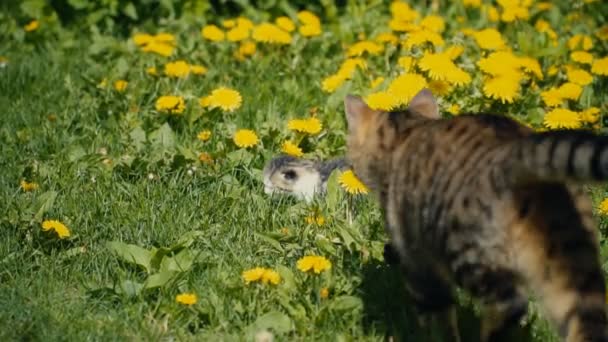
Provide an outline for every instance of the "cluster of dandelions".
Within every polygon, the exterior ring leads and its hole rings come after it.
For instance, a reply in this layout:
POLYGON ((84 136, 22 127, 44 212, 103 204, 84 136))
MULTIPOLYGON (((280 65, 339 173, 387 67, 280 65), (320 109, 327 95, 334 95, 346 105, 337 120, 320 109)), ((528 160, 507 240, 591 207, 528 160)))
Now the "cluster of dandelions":
MULTIPOLYGON (((271 268, 259 267, 255 267, 242 272, 241 277, 246 286, 254 283, 258 283, 264 285, 271 285, 275 286, 280 284, 282 280, 281 275, 275 270, 271 268)), ((306 255, 298 260, 296 264, 297 269, 304 273, 309 274, 317 275, 330 270, 332 266, 331 262, 323 256, 313 255, 306 255)), ((180 304, 187 306, 192 306, 198 302, 198 296, 194 293, 188 292, 178 294, 175 298, 175 301, 180 304)), ((329 289, 326 287, 322 287, 319 291, 319 297, 323 299, 329 297, 329 289)))

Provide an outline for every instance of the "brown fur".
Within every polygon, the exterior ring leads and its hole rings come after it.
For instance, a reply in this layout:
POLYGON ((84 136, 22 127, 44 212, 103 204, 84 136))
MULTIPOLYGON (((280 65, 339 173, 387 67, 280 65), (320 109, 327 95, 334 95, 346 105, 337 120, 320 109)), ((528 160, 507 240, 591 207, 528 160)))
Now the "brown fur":
POLYGON ((554 132, 538 134, 506 117, 493 115, 465 115, 450 119, 441 119, 434 99, 428 90, 424 90, 412 100, 407 111, 390 113, 372 110, 359 98, 349 96, 345 101, 349 129, 348 142, 348 157, 356 173, 376 194, 383 208, 392 246, 397 253, 411 294, 421 310, 436 312, 449 310, 453 302, 453 286, 460 286, 485 303, 487 319, 482 326, 482 339, 491 340, 502 334, 509 325, 517 322, 527 309, 527 294, 530 289, 538 295, 547 315, 557 326, 561 335, 568 341, 608 341, 607 321, 605 309, 605 283, 599 262, 599 249, 589 199, 573 180, 608 179, 608 139, 581 132, 554 132))

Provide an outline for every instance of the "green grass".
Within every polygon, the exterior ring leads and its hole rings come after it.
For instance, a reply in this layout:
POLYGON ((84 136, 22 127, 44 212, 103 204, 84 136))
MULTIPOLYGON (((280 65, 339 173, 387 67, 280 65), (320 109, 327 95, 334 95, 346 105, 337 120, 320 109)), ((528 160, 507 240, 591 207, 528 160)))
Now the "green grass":
MULTIPOLYGON (((286 128, 287 118, 306 117, 314 106, 324 126, 322 135, 304 138, 301 144, 309 157, 325 158, 345 153, 342 99, 346 93, 369 93, 369 80, 376 76, 393 77, 400 73, 395 59, 406 52, 389 47, 381 56, 365 57, 370 66, 331 95, 321 91, 320 80, 336 72, 344 59, 341 44, 354 42, 359 31, 370 35, 387 30, 388 6, 349 5, 337 18, 324 23, 324 36, 310 39, 299 38, 289 47, 269 47, 259 43, 257 55, 240 63, 231 57, 235 44, 211 44, 199 38, 202 24, 170 19, 159 31, 173 32, 179 38, 177 55, 168 59, 140 53, 126 37, 82 34, 79 28, 42 27, 34 33, 3 32, 9 43, 0 50, 10 61, 0 72, 0 174, 0 340, 157 340, 171 338, 182 340, 250 340, 259 330, 271 329, 279 340, 383 340, 392 334, 410 340, 439 339, 436 325, 423 330, 417 324, 397 271, 382 263, 384 236, 381 214, 371 197, 350 197, 337 188, 333 200, 320 199, 311 206, 286 198, 265 197, 260 176, 265 161, 279 153, 282 140, 295 137, 286 128), (147 270, 119 257, 107 244, 113 240, 149 249, 168 247, 171 258, 183 251, 192 263, 159 287, 130 293, 125 285, 147 281, 147 270), (243 98, 243 106, 233 113, 201 109, 197 100, 221 84, 238 90, 243 98), (145 68, 154 64, 160 72, 165 62, 180 58, 209 67, 209 74, 181 80, 146 75, 145 68), (280 285, 244 284, 241 272, 257 266, 277 269, 283 278, 280 285), (332 261, 332 270, 315 277, 296 270, 296 260, 307 254, 323 255, 332 261), (188 106, 183 116, 170 116, 154 111, 155 99, 166 94, 184 95, 188 106), (254 128, 262 143, 248 150, 239 150, 230 139, 236 128, 254 128), (58 219, 70 228, 72 236, 64 241, 41 231, 42 219, 58 219), (200 300, 191 308, 176 303, 175 296, 181 292, 195 292, 200 300), (327 220, 323 226, 307 225, 304 218, 317 209, 327 220), (19 189, 21 179, 37 182, 41 188, 30 193, 19 189), (110 85, 119 78, 130 81, 126 93, 117 93, 110 85), (215 158, 214 166, 199 162, 196 155, 205 150, 215 158), (204 128, 214 133, 209 143, 198 142, 195 135, 204 128), (320 299, 318 294, 322 286, 330 288, 330 298, 320 299), (102 78, 107 78, 109 87, 97 87, 102 78)), ((533 113, 544 112, 537 92, 527 92, 511 107, 486 98, 480 93, 481 75, 475 69, 476 49, 469 40, 463 63, 476 81, 442 99, 443 109, 454 102, 465 108, 508 111, 537 126, 540 121, 533 113)), ((463 38, 449 38, 457 31, 456 16, 467 14, 472 28, 491 26, 475 12, 456 5, 441 10, 450 28, 443 36, 450 42, 463 38)), ((519 333, 527 341, 553 340, 552 330, 534 311, 519 333)), ((474 306, 463 299, 460 322, 465 340, 476 339, 479 324, 474 306)), ((581 100, 580 106, 605 106, 607 96, 599 90, 607 81, 598 77, 586 91, 597 96, 581 100)), ((567 63, 567 49, 540 59, 544 71, 553 63, 567 63)), ((500 26, 512 44, 516 39, 511 26, 500 26)), ((606 44, 597 41, 594 55, 606 55, 606 44)), ((584 34, 605 23, 600 20, 596 25, 575 27, 584 34)), ((565 21, 565 13, 555 12, 551 21, 565 21)), ((543 89, 555 84, 555 79, 542 84, 543 89)), ((210 15, 203 20, 220 24, 210 15)), ((602 197, 604 191, 597 189, 595 199, 602 197)))

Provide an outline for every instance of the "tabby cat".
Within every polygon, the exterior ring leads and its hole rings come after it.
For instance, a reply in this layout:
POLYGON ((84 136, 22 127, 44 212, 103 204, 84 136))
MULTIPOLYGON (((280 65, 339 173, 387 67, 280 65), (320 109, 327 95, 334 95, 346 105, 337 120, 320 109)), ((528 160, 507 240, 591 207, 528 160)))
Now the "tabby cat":
MULTIPOLYGON (((414 97, 405 111, 387 113, 370 109, 360 97, 349 96, 344 100, 348 127, 348 158, 355 172, 376 195, 384 212, 385 225, 405 276, 407 288, 420 310, 428 312, 451 312, 454 301, 454 286, 459 286, 481 301, 484 307, 481 332, 482 341, 491 341, 501 336, 527 312, 528 290, 536 294, 546 313, 566 341, 608 341, 605 283, 599 260, 599 244, 592 216, 592 204, 577 182, 608 179, 608 138, 581 131, 557 131, 538 133, 504 116, 483 114, 461 115, 451 119, 441 119, 437 104, 431 92, 425 89, 414 97)), ((458 340, 458 332, 452 329, 452 339, 458 340)))

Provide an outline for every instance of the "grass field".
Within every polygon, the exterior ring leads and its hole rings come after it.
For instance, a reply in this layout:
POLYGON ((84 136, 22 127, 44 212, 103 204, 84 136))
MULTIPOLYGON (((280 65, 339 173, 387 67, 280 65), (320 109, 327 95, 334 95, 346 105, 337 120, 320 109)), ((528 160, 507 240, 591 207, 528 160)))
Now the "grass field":
MULTIPOLYGON (((608 100, 608 5, 599 1, 500 1, 494 4, 463 1, 411 1, 411 7, 379 1, 350 1, 343 6, 311 4, 307 13, 285 2, 264 11, 236 4, 219 15, 210 7, 199 17, 175 17, 123 27, 61 24, 50 7, 0 4, 0 152, 0 189, 3 200, 0 204, 0 340, 264 340, 266 330, 278 340, 383 340, 388 336, 400 336, 408 340, 439 340, 438 326, 418 327, 395 270, 383 264, 382 252, 385 239, 380 212, 370 195, 351 195, 332 177, 329 194, 309 205, 290 198, 265 196, 260 173, 267 160, 282 152, 286 140, 299 147, 304 157, 323 159, 344 154, 345 125, 342 100, 347 93, 362 94, 372 106, 389 109, 404 105, 421 87, 430 87, 438 96, 446 117, 463 112, 489 111, 508 114, 537 129, 588 128, 603 133, 608 100), (306 255, 326 257, 332 267, 303 272, 297 262, 306 255), (239 129, 251 129, 258 139, 234 138, 239 129), (292 119, 304 119, 299 131, 287 128, 292 119), (248 285, 242 272, 259 267, 269 269, 248 274, 248 285), (183 299, 180 294, 196 294, 195 304, 183 299)), ((556 338, 533 304, 517 340, 550 341, 556 338)), ((476 340, 478 324, 476 308, 463 295, 460 323, 465 340, 476 340)), ((589 189, 598 208, 598 227, 605 227, 601 215, 608 210, 604 187, 589 189)), ((293 145, 287 152, 300 153, 293 145)))

